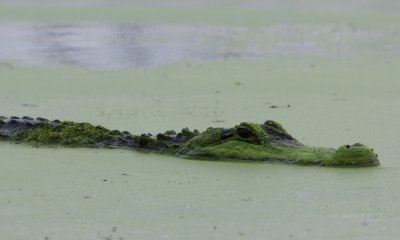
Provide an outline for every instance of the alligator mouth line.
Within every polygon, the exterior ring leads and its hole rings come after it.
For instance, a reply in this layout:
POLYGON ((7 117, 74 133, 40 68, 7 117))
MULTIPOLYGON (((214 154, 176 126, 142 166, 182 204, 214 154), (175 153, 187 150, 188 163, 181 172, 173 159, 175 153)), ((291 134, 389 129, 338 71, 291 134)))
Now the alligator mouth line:
POLYGON ((372 149, 362 144, 344 145, 336 149, 308 146, 303 144, 290 135, 279 123, 269 120, 261 124, 243 122, 231 128, 209 128, 201 133, 197 130, 191 131, 187 128, 183 128, 179 133, 171 130, 156 135, 146 134, 135 135, 126 131, 110 130, 101 126, 96 126, 89 123, 81 123, 55 120, 51 121, 44 118, 18 117, 0 117, 0 140, 18 143, 26 143, 37 146, 45 145, 50 146, 83 147, 114 148, 125 148, 150 151, 187 158, 199 158, 213 160, 271 161, 291 164, 329 166, 342 166, 355 167, 376 166, 380 164, 377 156, 372 149))

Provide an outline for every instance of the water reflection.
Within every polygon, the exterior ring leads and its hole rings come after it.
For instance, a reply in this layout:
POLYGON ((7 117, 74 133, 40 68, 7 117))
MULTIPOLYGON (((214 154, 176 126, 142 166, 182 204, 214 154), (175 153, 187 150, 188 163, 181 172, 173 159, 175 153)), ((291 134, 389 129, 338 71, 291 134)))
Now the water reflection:
POLYGON ((347 55, 365 53, 372 51, 381 52, 387 52, 391 50, 398 37, 387 43, 384 33, 358 30, 351 26, 330 26, 282 25, 253 29, 242 27, 231 27, 196 25, 145 25, 141 26, 126 24, 63 24, 1 23, 0 28, 0 62, 14 62, 26 64, 58 64, 75 65, 93 69, 116 69, 154 67, 166 63, 184 60, 210 60, 232 58, 254 58, 281 55, 285 56, 298 55, 347 55), (379 42, 382 38, 386 40, 377 47, 371 49, 371 43, 379 42))

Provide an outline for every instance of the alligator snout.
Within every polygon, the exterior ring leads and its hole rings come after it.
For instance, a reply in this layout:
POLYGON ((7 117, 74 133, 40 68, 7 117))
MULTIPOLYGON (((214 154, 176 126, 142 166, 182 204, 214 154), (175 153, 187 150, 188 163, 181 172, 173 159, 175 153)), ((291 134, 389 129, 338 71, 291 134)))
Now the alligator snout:
POLYGON ((335 153, 333 159, 333 165, 344 165, 349 166, 353 165, 362 166, 376 166, 380 164, 378 158, 377 154, 375 154, 373 149, 371 149, 364 145, 359 143, 351 145, 344 145, 339 148, 335 153))

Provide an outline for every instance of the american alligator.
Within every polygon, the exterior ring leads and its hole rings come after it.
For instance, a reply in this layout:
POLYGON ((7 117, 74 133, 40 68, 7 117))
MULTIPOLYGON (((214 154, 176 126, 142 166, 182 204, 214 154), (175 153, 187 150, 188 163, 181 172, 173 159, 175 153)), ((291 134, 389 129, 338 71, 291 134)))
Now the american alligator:
POLYGON ((373 150, 361 144, 345 145, 337 149, 306 146, 291 136, 279 123, 269 120, 262 124, 256 124, 248 122, 243 122, 231 128, 209 128, 202 132, 196 130, 192 131, 185 127, 178 133, 172 130, 160 133, 155 136, 148 134, 134 135, 126 131, 110 130, 104 127, 90 124, 55 120, 51 121, 44 118, 18 117, 0 117, 0 140, 18 143, 27 143, 33 145, 80 147, 121 148, 144 150, 189 158, 203 158, 213 160, 270 161, 306 165, 333 166, 379 166, 379 160, 373 150))

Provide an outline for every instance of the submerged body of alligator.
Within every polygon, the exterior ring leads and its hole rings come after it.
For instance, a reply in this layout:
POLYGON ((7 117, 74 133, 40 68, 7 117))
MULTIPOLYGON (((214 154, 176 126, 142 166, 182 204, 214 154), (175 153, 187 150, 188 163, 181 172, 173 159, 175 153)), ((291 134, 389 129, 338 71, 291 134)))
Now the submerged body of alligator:
POLYGON ((209 128, 202 132, 185 128, 181 132, 169 131, 152 136, 151 134, 134 135, 126 131, 110 130, 100 126, 95 126, 88 123, 78 123, 58 120, 50 121, 44 118, 16 117, 0 117, 0 140, 37 145, 84 147, 127 148, 147 150, 184 157, 198 158, 236 160, 271 161, 308 165, 335 166, 378 166, 379 162, 376 154, 369 148, 361 144, 345 145, 337 149, 306 146, 295 139, 278 123, 274 121, 267 121, 262 124, 256 124, 245 122, 231 128, 209 128))

